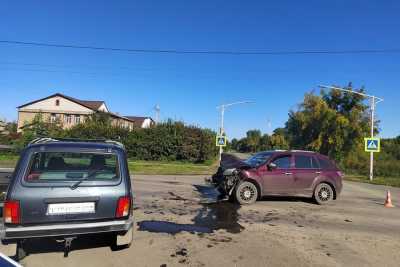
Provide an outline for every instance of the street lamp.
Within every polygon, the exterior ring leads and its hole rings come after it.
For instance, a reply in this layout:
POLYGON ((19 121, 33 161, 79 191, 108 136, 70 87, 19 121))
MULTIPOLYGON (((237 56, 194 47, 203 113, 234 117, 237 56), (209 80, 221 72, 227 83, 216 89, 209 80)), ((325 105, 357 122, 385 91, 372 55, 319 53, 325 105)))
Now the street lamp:
MULTIPOLYGON (((256 103, 253 101, 238 101, 240 102, 235 102, 227 104, 223 104, 219 106, 216 108, 221 110, 220 129, 220 135, 223 135, 224 133, 224 121, 225 109, 232 106, 242 104, 247 104, 256 103)), ((219 161, 221 161, 223 150, 222 146, 220 146, 219 153, 219 161)))
MULTIPOLYGON (((354 91, 351 90, 338 87, 320 85, 319 87, 322 88, 330 89, 334 90, 338 90, 363 96, 363 97, 370 98, 371 102, 371 138, 374 138, 374 132, 375 112, 376 104, 377 104, 384 101, 384 99, 377 97, 373 95, 365 94, 360 92, 354 91)), ((374 177, 374 152, 370 152, 370 180, 372 181, 374 177)))

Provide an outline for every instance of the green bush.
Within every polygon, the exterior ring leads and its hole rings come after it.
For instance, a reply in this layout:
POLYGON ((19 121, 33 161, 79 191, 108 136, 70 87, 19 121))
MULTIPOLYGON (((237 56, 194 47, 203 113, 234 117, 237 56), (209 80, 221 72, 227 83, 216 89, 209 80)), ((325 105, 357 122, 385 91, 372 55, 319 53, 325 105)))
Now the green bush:
POLYGON ((20 150, 35 138, 43 136, 57 138, 99 139, 109 139, 122 142, 125 146, 129 157, 136 160, 170 161, 174 160, 198 163, 216 159, 217 151, 215 145, 215 132, 194 126, 188 126, 181 122, 177 122, 170 120, 150 128, 136 128, 131 131, 130 130, 112 125, 110 119, 107 114, 98 113, 93 115, 84 122, 69 129, 63 130, 59 123, 52 123, 44 122, 39 115, 30 126, 25 129, 22 135, 15 143, 16 147, 20 150))

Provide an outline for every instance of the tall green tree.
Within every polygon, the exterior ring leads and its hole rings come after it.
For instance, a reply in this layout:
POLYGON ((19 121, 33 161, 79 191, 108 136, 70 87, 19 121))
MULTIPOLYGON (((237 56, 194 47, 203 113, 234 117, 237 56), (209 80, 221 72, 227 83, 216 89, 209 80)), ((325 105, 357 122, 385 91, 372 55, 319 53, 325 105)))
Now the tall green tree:
POLYGON ((250 148, 252 153, 253 152, 257 152, 258 149, 260 145, 260 142, 262 135, 260 130, 250 130, 246 132, 247 138, 247 144, 250 148))
MULTIPOLYGON (((369 135, 369 118, 368 107, 364 102, 364 98, 358 95, 337 90, 333 90, 328 92, 322 91, 320 95, 315 95, 311 93, 305 95, 303 103, 300 103, 298 111, 290 111, 288 120, 286 124, 286 130, 291 148, 304 149, 308 149, 328 155, 338 160, 345 158, 351 151, 360 150, 363 144, 363 138, 369 135)), ((353 91, 351 84, 346 88, 353 91)), ((363 88, 356 90, 364 93, 363 88)))

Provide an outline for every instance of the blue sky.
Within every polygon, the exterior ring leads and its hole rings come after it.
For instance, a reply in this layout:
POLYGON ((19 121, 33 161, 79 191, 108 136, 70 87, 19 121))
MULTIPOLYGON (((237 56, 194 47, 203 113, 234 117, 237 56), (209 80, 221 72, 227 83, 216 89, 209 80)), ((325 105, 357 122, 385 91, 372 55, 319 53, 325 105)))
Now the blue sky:
MULTIPOLYGON (((399 66, 400 54, 304 55, 203 55, 145 54, 21 46, 0 44, 0 116, 12 120, 17 118, 16 106, 40 97, 59 92, 81 99, 105 100, 111 110, 126 115, 154 115, 152 108, 156 104, 160 104, 162 118, 182 119, 186 122, 214 129, 218 129, 219 115, 215 107, 221 103, 239 100, 255 100, 256 104, 234 107, 226 113, 226 129, 229 137, 243 137, 248 129, 259 128, 264 132, 270 132, 274 128, 282 126, 287 119, 288 110, 296 107, 305 93, 317 88, 319 84, 345 85, 351 80, 356 87, 364 85, 369 92, 385 98, 385 102, 378 105, 378 115, 381 120, 382 136, 387 137, 400 135, 399 117, 400 113, 399 66)), ((396 1, 226 1, 71 1, 12 1, 4 0, 0 9, 0 39, 33 42, 41 42, 109 47, 149 49, 218 50, 315 50, 390 49, 400 48, 400 3, 396 1)))

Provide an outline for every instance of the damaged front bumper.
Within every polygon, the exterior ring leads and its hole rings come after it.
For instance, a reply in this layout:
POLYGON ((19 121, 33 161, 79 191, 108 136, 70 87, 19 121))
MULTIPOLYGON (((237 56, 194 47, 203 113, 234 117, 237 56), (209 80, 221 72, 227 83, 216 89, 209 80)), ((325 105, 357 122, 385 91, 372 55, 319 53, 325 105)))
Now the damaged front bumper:
POLYGON ((219 191, 222 196, 230 196, 234 190, 236 186, 241 179, 240 172, 239 170, 235 168, 230 168, 232 169, 220 170, 209 179, 206 180, 207 183, 213 186, 219 191))

